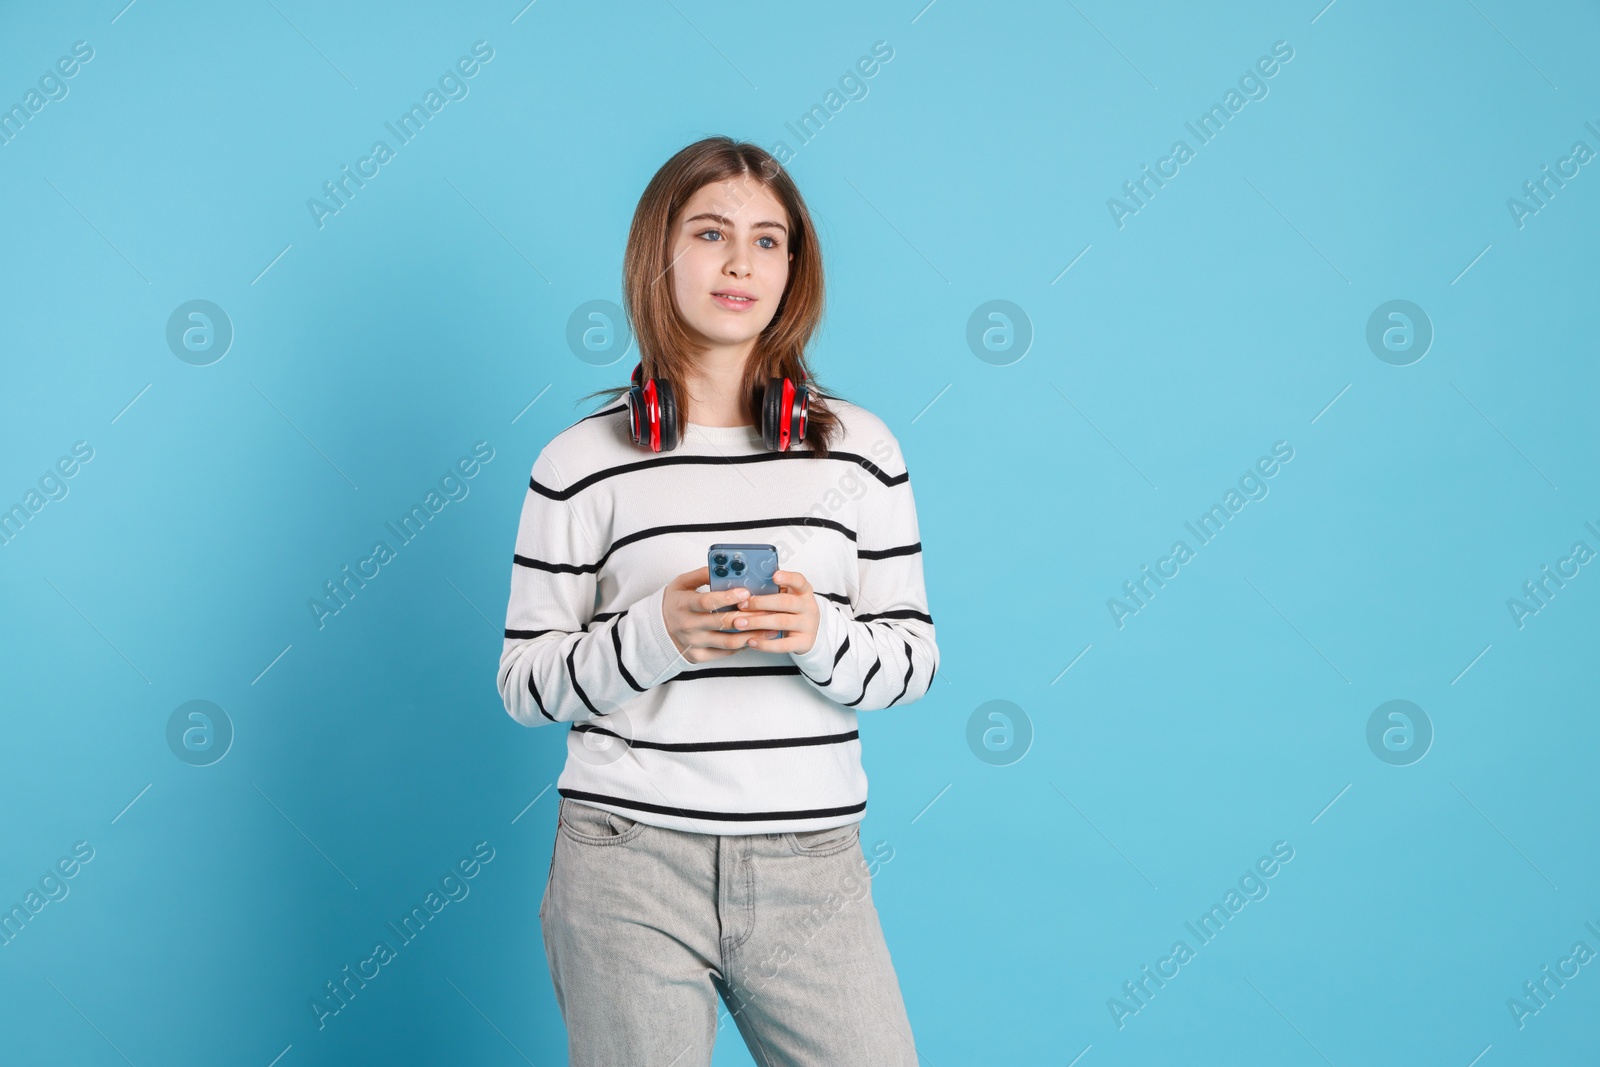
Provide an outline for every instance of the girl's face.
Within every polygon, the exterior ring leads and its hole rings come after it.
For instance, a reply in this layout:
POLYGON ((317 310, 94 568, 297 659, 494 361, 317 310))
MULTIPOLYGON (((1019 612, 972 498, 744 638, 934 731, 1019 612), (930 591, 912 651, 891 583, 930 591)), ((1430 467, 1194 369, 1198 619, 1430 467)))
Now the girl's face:
POLYGON ((707 184, 696 191, 681 211, 673 240, 671 269, 675 304, 699 343, 720 346, 738 345, 755 339, 771 321, 787 286, 790 263, 788 216, 775 195, 751 177, 741 177, 707 184))

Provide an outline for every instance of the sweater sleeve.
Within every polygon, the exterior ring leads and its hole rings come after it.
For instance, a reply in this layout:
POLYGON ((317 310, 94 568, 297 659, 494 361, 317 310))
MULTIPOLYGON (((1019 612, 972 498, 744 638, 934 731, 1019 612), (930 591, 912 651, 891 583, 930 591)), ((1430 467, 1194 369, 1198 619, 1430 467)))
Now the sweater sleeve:
POLYGON ((807 681, 836 702, 861 711, 912 703, 927 694, 937 669, 939 654, 925 590, 919 528, 908 470, 893 477, 869 479, 869 490, 860 502, 857 543, 859 594, 856 605, 842 605, 815 591, 820 621, 815 643, 807 652, 789 654, 807 681))
POLYGON ((688 665, 668 633, 663 614, 664 586, 619 612, 595 615, 599 566, 609 547, 593 536, 554 462, 541 452, 533 467, 516 538, 503 647, 497 685, 507 712, 525 726, 587 721, 614 711, 634 696, 668 679, 688 665))

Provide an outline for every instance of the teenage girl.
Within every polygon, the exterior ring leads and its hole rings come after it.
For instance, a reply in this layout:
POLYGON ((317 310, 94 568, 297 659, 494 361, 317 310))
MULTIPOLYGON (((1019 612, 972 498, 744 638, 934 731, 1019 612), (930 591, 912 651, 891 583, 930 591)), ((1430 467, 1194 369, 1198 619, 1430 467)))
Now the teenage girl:
POLYGON ((871 879, 894 854, 885 840, 865 854, 858 835, 867 800, 856 714, 914 703, 930 689, 939 658, 923 582, 922 550, 908 472, 894 434, 868 410, 815 388, 804 351, 823 314, 823 277, 818 240, 803 198, 779 163, 759 146, 714 136, 681 149, 652 177, 635 210, 624 259, 624 301, 642 356, 629 385, 605 391, 608 405, 560 431, 536 457, 518 529, 498 687, 507 712, 527 726, 567 724, 555 847, 538 914, 573 1065, 709 1066, 722 999, 759 1065, 916 1065, 913 1037, 871 893, 871 879), (779 592, 709 591, 708 549, 716 542, 775 545, 779 592))

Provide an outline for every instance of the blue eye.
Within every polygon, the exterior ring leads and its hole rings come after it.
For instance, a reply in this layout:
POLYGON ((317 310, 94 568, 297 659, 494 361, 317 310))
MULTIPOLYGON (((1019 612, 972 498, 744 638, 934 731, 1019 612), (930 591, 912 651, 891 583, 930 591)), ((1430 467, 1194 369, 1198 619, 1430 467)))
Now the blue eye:
MULTIPOLYGON (((760 246, 766 249, 771 250, 781 247, 776 237, 769 234, 763 234, 757 240, 769 243, 760 246)), ((696 237, 705 238, 714 234, 718 240, 722 240, 722 231, 712 228, 697 233, 696 237)))

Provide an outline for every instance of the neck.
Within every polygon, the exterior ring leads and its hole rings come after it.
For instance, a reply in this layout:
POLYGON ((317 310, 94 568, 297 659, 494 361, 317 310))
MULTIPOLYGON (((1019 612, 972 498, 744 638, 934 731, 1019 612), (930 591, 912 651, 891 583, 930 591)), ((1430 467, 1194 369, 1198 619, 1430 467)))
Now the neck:
POLYGON ((747 400, 741 393, 739 386, 744 369, 755 342, 754 338, 736 345, 712 345, 696 356, 685 383, 688 399, 684 421, 707 426, 741 426, 751 424, 747 400))

